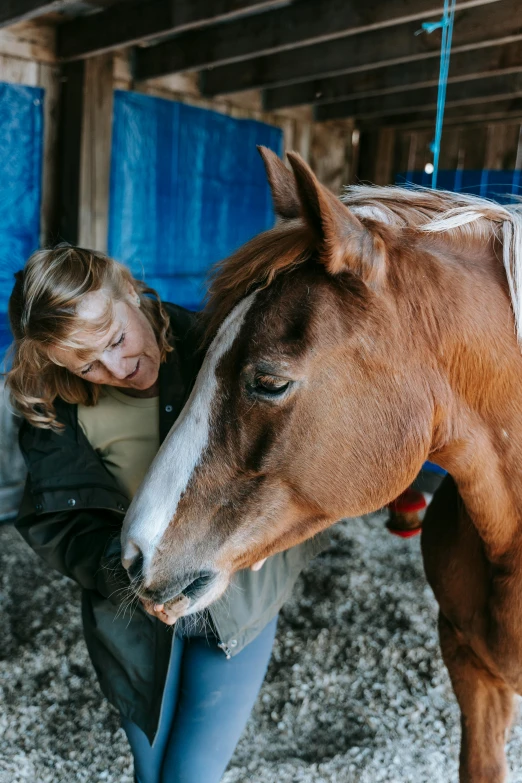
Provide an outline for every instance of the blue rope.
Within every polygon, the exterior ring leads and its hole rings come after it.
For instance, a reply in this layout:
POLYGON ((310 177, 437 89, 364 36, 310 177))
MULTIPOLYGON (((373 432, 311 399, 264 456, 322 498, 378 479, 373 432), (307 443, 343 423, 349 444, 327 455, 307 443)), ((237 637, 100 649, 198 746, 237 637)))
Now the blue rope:
POLYGON ((444 0, 444 8, 442 20, 435 22, 424 22, 421 29, 429 34, 438 29, 442 29, 442 36, 438 90, 435 135, 434 139, 430 146, 433 156, 432 188, 436 189, 439 164, 440 152, 444 113, 446 98, 446 92, 449 69, 451 47, 456 0, 444 0))

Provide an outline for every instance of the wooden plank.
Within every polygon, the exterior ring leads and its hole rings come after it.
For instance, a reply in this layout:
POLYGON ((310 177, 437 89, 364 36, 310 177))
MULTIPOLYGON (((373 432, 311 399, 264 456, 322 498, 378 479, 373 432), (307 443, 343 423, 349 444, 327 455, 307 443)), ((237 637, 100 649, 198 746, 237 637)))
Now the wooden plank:
POLYGON ((48 13, 62 11, 73 4, 76 0, 3 0, 0 4, 0 27, 11 25, 22 21, 26 21, 48 13))
POLYGON ((445 128, 443 134, 441 142, 441 149, 439 165, 440 169, 449 169, 454 170, 460 167, 462 162, 461 157, 461 151, 462 147, 461 138, 461 131, 459 127, 451 127, 445 128))
MULTIPOLYGON (((430 34, 415 35, 419 28, 419 22, 411 22, 394 28, 392 35, 388 29, 382 29, 323 43, 245 60, 240 67, 233 63, 202 71, 202 92, 208 96, 238 92, 248 89, 279 85, 311 80, 320 76, 359 72, 378 66, 382 67, 409 61, 414 62, 432 57, 439 58, 441 38, 439 30, 430 34)), ((465 47, 472 49, 478 45, 490 45, 503 39, 522 39, 522 17, 518 0, 500 0, 495 3, 457 12, 453 37, 453 52, 463 51, 465 47)))
POLYGON ((487 140, 484 165, 484 168, 490 170, 510 170, 515 168, 517 153, 519 134, 519 124, 513 124, 495 125, 491 124, 487 126, 487 140))
POLYGON ((80 245, 104 252, 107 250, 110 167, 113 102, 113 55, 109 53, 85 60, 84 97, 82 128, 79 212, 80 220, 78 241, 80 245))
MULTIPOLYGON (((437 57, 417 61, 414 68, 408 63, 351 74, 343 74, 333 77, 316 79, 312 81, 283 86, 265 90, 263 94, 263 108, 271 111, 298 105, 331 103, 354 97, 368 97, 438 85, 439 63, 437 57)), ((485 76, 500 74, 508 74, 522 67, 522 39, 501 44, 487 45, 478 49, 451 53, 449 83, 485 76)))
MULTIPOLYGON (((437 102, 437 86, 372 97, 356 99, 327 104, 316 107, 315 114, 317 122, 352 117, 365 118, 404 113, 409 110, 435 109, 437 102)), ((446 107, 477 103, 481 104, 490 100, 497 100, 502 97, 515 97, 522 94, 522 69, 518 72, 455 83, 448 85, 446 97, 446 107)))
POLYGON ((384 185, 393 184, 392 179, 393 158, 395 143, 395 129, 391 128, 381 128, 378 137, 374 176, 374 181, 376 185, 384 185))
POLYGON ((23 22, 8 28, 0 29, 0 54, 25 59, 51 63, 55 61, 55 27, 47 23, 38 22, 23 22))
POLYGON ((38 84, 45 89, 44 100, 44 140, 40 236, 42 246, 53 244, 57 239, 58 208, 57 177, 58 143, 58 122, 60 87, 60 71, 59 66, 41 63, 38 66, 38 84))
POLYGON ((484 162, 484 169, 494 169, 498 170, 502 168, 501 164, 503 149, 504 149, 506 133, 506 125, 494 126, 496 125, 487 125, 487 138, 484 162))
POLYGON ((27 60, 14 57, 7 55, 0 54, 0 75, 1 81, 6 82, 20 84, 25 84, 29 86, 36 86, 38 82, 39 63, 35 61, 27 60))
POLYGON ((426 164, 427 163, 432 161, 433 156, 430 149, 430 145, 433 139, 433 133, 429 130, 416 131, 415 152, 413 159, 413 170, 423 170, 426 164))
POLYGON ((514 169, 517 170, 522 170, 522 124, 519 124, 519 129, 518 140, 515 158, 514 169))
POLYGON ((377 154, 379 135, 378 130, 367 128, 361 132, 360 137, 359 145, 358 166, 356 174, 358 181, 367 182, 373 182, 375 177, 375 165, 377 154))
POLYGON ((488 129, 485 125, 479 128, 464 128, 461 132, 461 140, 463 151, 462 168, 469 169, 479 170, 485 168, 485 161, 488 129))
POLYGON ((309 162, 314 172, 321 182, 338 196, 343 188, 351 179, 353 121, 347 120, 321 124, 315 124, 312 129, 310 156, 309 162))
MULTIPOLYGON (((472 106, 465 105, 447 108, 444 117, 444 126, 487 123, 494 122, 505 122, 522 117, 522 97, 489 102, 482 105, 472 106)), ((361 128, 374 130, 380 127, 425 128, 430 127, 434 130, 435 122, 435 109, 421 109, 417 111, 410 111, 404 114, 398 114, 382 117, 363 119, 357 121, 361 128)))
POLYGON ((60 238, 73 244, 78 244, 79 238, 80 171, 80 156, 81 152, 84 82, 84 61, 65 64, 62 68, 60 78, 61 84, 58 135, 58 155, 57 168, 58 196, 58 229, 60 238))
MULTIPOLYGON (((232 62, 291 49, 297 46, 321 43, 347 36, 413 21, 428 17, 440 15, 440 3, 436 0, 388 0, 363 5, 357 0, 302 0, 267 14, 260 14, 223 25, 213 25, 202 30, 192 31, 151 47, 140 49, 136 52, 136 79, 145 79, 168 73, 174 73, 232 62)), ((489 0, 465 0, 458 5, 459 10, 487 4, 489 0)))
POLYGON ((506 127, 505 142, 501 157, 498 162, 499 164, 499 168, 503 170, 510 170, 517 169, 517 162, 521 138, 520 130, 521 128, 520 123, 516 123, 508 124, 506 127))
POLYGON ((395 140, 393 166, 393 178, 394 182, 398 172, 404 172, 408 170, 409 155, 411 142, 411 132, 403 131, 395 129, 395 140))
POLYGON ((263 11, 281 5, 282 0, 175 0, 142 0, 137 2, 118 5, 103 12, 64 23, 59 27, 57 49, 58 57, 65 59, 74 59, 112 50, 122 46, 146 41, 160 36, 191 29, 212 22, 221 22, 252 11, 263 11))

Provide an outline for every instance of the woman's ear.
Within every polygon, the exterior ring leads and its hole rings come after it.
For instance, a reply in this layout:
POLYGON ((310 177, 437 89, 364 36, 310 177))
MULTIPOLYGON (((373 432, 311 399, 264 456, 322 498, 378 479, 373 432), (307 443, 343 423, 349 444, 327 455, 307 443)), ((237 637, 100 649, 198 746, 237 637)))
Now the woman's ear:
POLYGON ((288 157, 293 170, 303 218, 315 234, 319 244, 320 259, 329 273, 335 275, 346 271, 350 271, 362 278, 368 285, 375 285, 385 272, 385 247, 380 237, 373 234, 346 206, 318 181, 311 169, 297 153, 290 152, 288 157))
POLYGON ((125 282, 126 292, 126 296, 128 303, 135 307, 141 307, 141 302, 140 297, 138 292, 135 288, 130 281, 126 280, 125 282))
POLYGON ((274 210, 277 216, 283 219, 294 219, 299 217, 301 213, 299 198, 295 179, 292 173, 275 153, 266 147, 258 146, 257 148, 262 158, 265 168, 272 196, 274 206, 274 210))

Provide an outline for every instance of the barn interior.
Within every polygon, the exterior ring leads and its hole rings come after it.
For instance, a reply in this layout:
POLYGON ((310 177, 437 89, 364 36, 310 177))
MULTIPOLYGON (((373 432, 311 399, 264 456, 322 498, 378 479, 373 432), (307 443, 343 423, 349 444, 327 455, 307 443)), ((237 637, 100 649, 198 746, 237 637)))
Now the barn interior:
MULTIPOLYGON (((339 196, 344 186, 360 182, 430 186, 442 30, 422 27, 441 18, 442 0, 159 0, 5 0, 0 5, 0 357, 8 367, 11 336, 6 312, 14 274, 34 250, 63 241, 103 251, 124 262, 165 298, 195 310, 203 306, 206 275, 213 264, 274 222, 273 210, 256 144, 264 144, 280 154, 296 149, 323 183, 339 196)), ((434 781, 444 783, 455 776, 457 716, 436 644, 434 604, 425 586, 417 544, 385 539, 381 515, 342 525, 334 534, 338 554, 327 552, 313 565, 282 618, 274 661, 258 707, 227 774, 226 782, 255 781, 434 781), (427 692, 438 707, 427 717, 427 692), (367 626, 375 627, 374 642, 363 637, 367 626), (426 735, 436 750, 424 753, 426 735), (324 692, 325 709, 314 709, 324 692), (349 649, 340 644, 350 634, 349 649)), ((110 709, 80 698, 83 684, 96 689, 82 645, 77 612, 65 631, 61 600, 78 603, 76 588, 35 561, 11 529, 26 475, 17 444, 17 424, 0 379, 0 506, 6 634, 0 664, 5 682, 6 725, 0 763, 0 781, 132 781, 124 738, 110 709), (75 751, 56 738, 69 722, 75 751), (18 596, 23 595, 28 615, 19 618, 18 596), (96 747, 112 747, 106 766, 96 747), (46 660, 41 644, 55 649, 46 660), (28 664, 26 683, 18 661, 28 664), (38 729, 43 720, 54 729, 38 729)), ((440 159, 439 187, 507 201, 522 194, 522 11, 519 0, 458 0, 456 7, 440 159)), ((511 751, 513 768, 521 769, 520 730, 517 724, 511 751)))

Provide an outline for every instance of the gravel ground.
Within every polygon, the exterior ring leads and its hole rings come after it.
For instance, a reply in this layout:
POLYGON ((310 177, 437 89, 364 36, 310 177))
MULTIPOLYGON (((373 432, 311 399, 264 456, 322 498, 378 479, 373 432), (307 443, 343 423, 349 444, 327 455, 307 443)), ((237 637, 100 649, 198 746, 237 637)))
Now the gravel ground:
MULTIPOLYGON (((436 606, 423 574, 418 540, 402 541, 385 533, 381 515, 342 522, 333 529, 334 546, 315 560, 301 579, 282 615, 272 662, 255 709, 222 783, 377 783, 448 783, 456 781, 460 718, 439 653, 435 629, 436 606)), ((0 640, 0 783, 99 783, 132 783, 132 761, 115 711, 101 698, 82 638, 77 586, 53 573, 33 555, 11 527, 0 528, 0 605, 2 636, 0 640)), ((514 727, 509 749, 512 783, 522 783, 522 727, 520 720, 514 727)))

